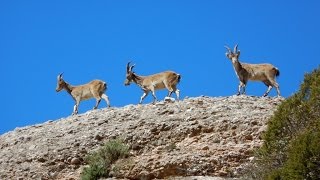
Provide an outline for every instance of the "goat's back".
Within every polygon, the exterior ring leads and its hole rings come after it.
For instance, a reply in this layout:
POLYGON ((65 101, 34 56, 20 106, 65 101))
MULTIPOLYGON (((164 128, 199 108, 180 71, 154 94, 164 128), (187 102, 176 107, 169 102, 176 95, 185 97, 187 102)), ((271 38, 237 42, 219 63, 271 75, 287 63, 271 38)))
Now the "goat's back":
POLYGON ((167 81, 169 83, 173 83, 177 84, 180 80, 180 75, 177 73, 173 71, 166 71, 159 73, 158 73, 150 76, 154 78, 154 79, 158 79, 163 81, 167 81))
POLYGON ((253 64, 241 63, 242 66, 247 72, 250 80, 255 80, 259 81, 262 80, 267 79, 270 77, 275 77, 279 75, 279 71, 276 67, 271 64, 267 63, 259 64, 253 64))
POLYGON ((103 81, 99 80, 94 80, 90 82, 90 83, 92 87, 93 88, 100 92, 105 92, 107 88, 107 83, 103 81))
POLYGON ((144 79, 142 85, 147 87, 151 85, 152 86, 153 86, 157 89, 161 89, 166 88, 166 85, 170 87, 174 86, 179 83, 180 79, 180 75, 176 73, 173 71, 165 71, 159 73, 143 77, 144 79))
POLYGON ((107 88, 107 86, 106 82, 99 80, 93 80, 91 81, 86 84, 85 84, 78 86, 80 89, 90 89, 90 91, 104 92, 107 88))

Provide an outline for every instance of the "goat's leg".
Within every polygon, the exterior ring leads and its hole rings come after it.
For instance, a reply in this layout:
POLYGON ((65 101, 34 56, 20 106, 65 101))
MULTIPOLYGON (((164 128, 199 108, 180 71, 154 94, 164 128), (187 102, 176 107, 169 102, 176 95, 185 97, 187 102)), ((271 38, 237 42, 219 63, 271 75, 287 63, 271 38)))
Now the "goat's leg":
POLYGON ((242 87, 242 94, 246 94, 246 85, 245 83, 242 87))
POLYGON ((277 91, 277 96, 280 97, 281 95, 280 96, 280 91, 279 84, 276 82, 274 82, 273 85, 273 87, 275 87, 277 91))
POLYGON ((101 100, 101 98, 97 98, 96 101, 96 103, 94 107, 93 108, 93 109, 97 109, 98 106, 101 100))
POLYGON ((277 92, 277 96, 280 97, 280 91, 279 84, 275 81, 270 81, 272 82, 272 86, 276 88, 277 92))
POLYGON ((139 104, 141 104, 145 97, 148 95, 149 91, 144 91, 144 92, 140 99, 139 104))
MULTIPOLYGON (((177 99, 178 102, 180 98, 180 93, 179 89, 175 88, 177 87, 175 85, 173 88, 174 93, 175 92, 177 99)), ((171 93, 172 93, 172 92, 171 91, 171 93)), ((171 94, 170 93, 170 95, 171 95, 171 94)))
POLYGON ((245 92, 245 82, 244 84, 241 80, 238 87, 238 91, 237 95, 244 94, 245 92), (241 94, 241 88, 243 90, 241 94))
POLYGON ((108 96, 104 94, 103 93, 101 97, 106 101, 106 102, 108 106, 109 108, 110 106, 110 102, 108 96))
POLYGON ((247 80, 243 80, 242 83, 242 94, 246 94, 246 90, 247 80))
POLYGON ((238 90, 237 95, 240 95, 240 91, 242 86, 241 87, 241 82, 238 87, 238 90))
POLYGON ((272 88, 273 87, 275 87, 277 91, 278 97, 280 97, 280 91, 279 86, 277 82, 271 78, 268 79, 270 80, 263 81, 266 86, 268 86, 268 88, 266 92, 264 93, 263 97, 267 96, 272 88))
POLYGON ((172 94, 175 90, 173 87, 169 86, 167 82, 165 81, 164 80, 164 84, 167 90, 169 91, 167 97, 171 97, 172 94))
POLYGON ((278 97, 282 96, 280 94, 280 90, 279 86, 280 85, 276 86, 277 94, 278 97))
POLYGON ((175 92, 177 99, 178 102, 180 98, 179 95, 180 97, 180 91, 177 89, 173 91, 169 91, 168 96, 169 97, 171 97, 172 93, 175 92))
POLYGON ((155 94, 155 90, 153 90, 152 93, 153 98, 154 98, 153 103, 154 105, 157 100, 157 98, 155 94))
POLYGON ((74 106, 73 112, 72 115, 74 115, 78 114, 78 107, 79 103, 76 103, 74 106))
POLYGON ((176 88, 175 93, 177 97, 178 102, 180 99, 180 91, 181 90, 177 89, 176 88))
MULTIPOLYGON (((172 89, 173 91, 174 93, 175 91, 175 93, 177 97, 177 101, 179 101, 180 97, 180 93, 179 89, 176 88, 176 85, 174 85, 172 89)), ((171 92, 171 94, 170 95, 173 93, 171 92)), ((169 97, 170 97, 170 96, 169 96, 169 97)))
POLYGON ((267 90, 264 94, 263 97, 266 97, 269 93, 272 88, 272 87, 273 86, 269 85, 267 90))

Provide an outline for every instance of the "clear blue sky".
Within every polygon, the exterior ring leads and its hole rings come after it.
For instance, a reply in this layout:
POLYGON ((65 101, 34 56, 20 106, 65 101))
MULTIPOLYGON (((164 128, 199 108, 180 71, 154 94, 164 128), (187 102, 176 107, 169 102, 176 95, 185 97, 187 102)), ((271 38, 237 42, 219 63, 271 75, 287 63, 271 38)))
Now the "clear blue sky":
MULTIPOLYGON (((320 61, 318 57, 320 38, 320 0, 302 1, 295 0, 289 1, 270 0, 266 1, 212 0, 168 0, 154 1, 146 0, 54 1, 17 0, 19 1, 0 1, 0 73, 1 77, 0 134, 23 126, 36 124, 69 116, 75 103, 66 91, 55 93, 56 78, 59 73, 64 72, 64 79, 72 85, 84 84, 93 79, 105 80, 109 85, 108 93, 112 106, 118 107, 138 103, 142 91, 134 84, 128 87, 124 86, 126 63, 130 60, 136 64, 135 70, 136 74, 147 75, 167 70, 173 70, 183 75, 179 87, 182 97, 209 96, 228 96, 236 94, 238 82, 231 63, 225 56, 225 45, 233 46, 238 42, 241 53, 240 61, 250 63, 272 63, 282 72, 278 79, 283 97, 287 97, 297 91, 305 73, 318 67, 320 61)), ((266 89, 262 82, 248 82, 247 94, 261 96, 266 89)), ((95 99, 80 103, 79 112, 83 113, 93 107, 95 99)), ((158 98, 163 99, 167 91, 157 91, 158 98)), ((152 99, 148 96, 143 103, 149 103, 152 99)), ((276 96, 276 91, 272 90, 269 96, 276 96)), ((106 103, 102 101, 99 108, 105 107, 106 103)))

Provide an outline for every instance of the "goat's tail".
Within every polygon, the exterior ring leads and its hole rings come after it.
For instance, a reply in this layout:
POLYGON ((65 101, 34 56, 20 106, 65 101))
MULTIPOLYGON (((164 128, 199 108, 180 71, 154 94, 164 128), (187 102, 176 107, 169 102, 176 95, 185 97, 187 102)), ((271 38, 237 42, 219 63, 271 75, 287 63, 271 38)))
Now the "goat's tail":
POLYGON ((177 85, 180 81, 181 79, 181 75, 176 73, 172 73, 174 74, 171 74, 170 78, 168 79, 169 83, 173 85, 177 85))
POLYGON ((176 74, 177 80, 176 78, 177 84, 179 83, 181 79, 181 75, 180 74, 176 74))
POLYGON ((105 92, 107 89, 107 83, 105 82, 103 82, 103 91, 105 92))
POLYGON ((278 68, 274 67, 274 69, 276 77, 280 76, 280 72, 278 68))

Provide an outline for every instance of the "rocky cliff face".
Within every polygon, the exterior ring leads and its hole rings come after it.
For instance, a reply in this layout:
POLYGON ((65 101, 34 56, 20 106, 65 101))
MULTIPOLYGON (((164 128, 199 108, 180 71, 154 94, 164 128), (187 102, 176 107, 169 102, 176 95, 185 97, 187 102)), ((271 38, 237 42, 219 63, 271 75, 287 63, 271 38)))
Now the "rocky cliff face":
POLYGON ((207 97, 187 98, 179 102, 159 102, 154 105, 130 105, 119 108, 108 108, 92 111, 78 115, 23 128, 19 128, 0 136, 0 179, 79 179, 81 170, 85 165, 84 158, 88 153, 97 149, 108 140, 114 138, 122 138, 130 147, 130 155, 127 159, 117 162, 118 170, 114 175, 121 178, 138 179, 166 178, 171 176, 212 176, 225 177, 236 176, 246 163, 251 161, 253 154, 253 150, 262 144, 260 135, 266 128, 266 123, 283 99, 279 98, 267 98, 244 96, 232 96, 230 97, 207 97))

